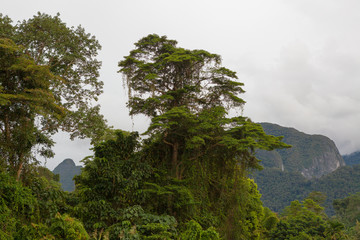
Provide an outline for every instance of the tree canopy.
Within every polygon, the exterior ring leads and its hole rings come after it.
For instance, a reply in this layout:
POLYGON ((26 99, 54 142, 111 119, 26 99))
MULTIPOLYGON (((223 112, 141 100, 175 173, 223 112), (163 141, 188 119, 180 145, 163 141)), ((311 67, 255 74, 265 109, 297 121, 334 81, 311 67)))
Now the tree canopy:
POLYGON ((77 137, 86 137, 91 138, 94 144, 104 133, 106 123, 99 111, 99 106, 93 105, 102 91, 102 82, 98 80, 101 63, 96 58, 100 45, 96 39, 85 31, 82 27, 68 27, 60 20, 59 15, 53 16, 39 13, 29 20, 25 20, 14 25, 9 17, 0 15, 1 70, 0 75, 0 140, 2 155, 2 163, 7 162, 19 178, 24 165, 31 163, 37 146, 41 155, 47 157, 53 157, 51 149, 52 144, 51 135, 61 130, 69 132, 72 138, 77 137))
POLYGON ((128 89, 129 97, 128 106, 130 110, 130 115, 143 114, 150 117, 152 121, 146 133, 153 137, 157 138, 170 147, 171 160, 169 164, 173 173, 177 178, 181 178, 186 168, 185 157, 189 159, 198 159, 209 151, 216 152, 222 154, 228 149, 232 149, 233 156, 227 156, 227 161, 235 160, 244 163, 244 168, 259 168, 256 158, 250 152, 257 148, 261 148, 269 150, 278 147, 287 147, 277 138, 266 135, 260 126, 253 123, 247 117, 229 117, 228 111, 241 108, 245 102, 238 96, 245 91, 242 89, 243 83, 237 81, 236 73, 222 66, 220 55, 212 54, 204 50, 189 50, 178 47, 176 40, 170 40, 165 36, 161 37, 155 34, 151 34, 135 43, 135 49, 119 63, 120 69, 128 89))
MULTIPOLYGON (((248 238, 258 239, 259 233, 250 234, 252 228, 256 227, 262 215, 262 209, 256 203, 260 197, 252 181, 246 178, 246 171, 260 168, 254 153, 255 149, 259 148, 269 150, 279 147, 289 147, 281 141, 281 137, 274 137, 265 134, 260 125, 253 123, 249 118, 242 116, 231 116, 228 112, 240 110, 245 102, 238 96, 245 91, 242 88, 243 84, 237 80, 236 73, 222 66, 220 56, 203 50, 188 50, 177 46, 177 41, 151 34, 139 40, 135 45, 135 49, 119 63, 120 71, 123 75, 129 94, 128 106, 130 110, 130 115, 143 114, 151 118, 151 123, 146 133, 150 137, 146 139, 143 150, 145 159, 153 167, 164 172, 176 181, 186 181, 185 186, 195 198, 187 203, 202 202, 189 214, 184 214, 184 209, 168 209, 167 214, 182 216, 184 221, 190 218, 197 220, 203 227, 216 226, 227 239, 248 238), (248 218, 248 214, 253 214, 253 218, 248 218)), ((175 197, 169 197, 173 202, 175 197)))
POLYGON ((31 151, 35 145, 40 144, 46 147, 38 149, 41 154, 48 157, 52 156, 48 149, 54 144, 48 137, 48 133, 36 127, 36 120, 40 117, 44 119, 61 119, 65 114, 65 110, 49 89, 50 85, 50 79, 55 76, 49 71, 48 67, 36 65, 33 60, 24 53, 22 48, 18 46, 10 39, 0 39, 0 61, 1 59, 0 71, 1 95, 2 103, 0 107, 0 126, 2 131, 0 135, 0 150, 2 161, 1 165, 4 167, 8 166, 10 171, 16 172, 17 176, 20 177, 22 166, 28 162, 24 160, 31 158, 31 151))

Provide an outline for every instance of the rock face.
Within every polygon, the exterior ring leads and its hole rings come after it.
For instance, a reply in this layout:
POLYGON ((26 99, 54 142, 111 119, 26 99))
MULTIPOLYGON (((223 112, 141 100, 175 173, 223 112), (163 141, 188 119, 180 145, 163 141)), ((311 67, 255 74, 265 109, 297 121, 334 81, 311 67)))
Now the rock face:
POLYGON ((260 123, 267 134, 278 136, 284 136, 283 141, 288 144, 292 145, 293 148, 276 150, 270 152, 266 151, 258 151, 257 154, 258 159, 262 160, 262 165, 265 167, 277 168, 283 171, 300 172, 305 177, 309 179, 314 177, 318 178, 324 175, 332 172, 341 166, 346 165, 336 146, 332 140, 327 137, 320 135, 309 135, 292 128, 288 128, 269 123, 260 123))
POLYGON ((80 175, 81 171, 81 166, 76 166, 73 160, 68 158, 68 159, 63 160, 53 171, 54 174, 59 174, 60 178, 60 182, 64 191, 68 191, 70 192, 75 190, 75 184, 73 180, 74 176, 76 175, 80 175))

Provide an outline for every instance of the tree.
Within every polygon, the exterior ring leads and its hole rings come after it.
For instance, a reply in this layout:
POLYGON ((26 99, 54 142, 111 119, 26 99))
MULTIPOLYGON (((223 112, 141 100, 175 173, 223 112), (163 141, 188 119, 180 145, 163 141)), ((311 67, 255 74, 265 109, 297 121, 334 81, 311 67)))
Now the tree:
POLYGON ((345 233, 343 224, 335 220, 329 220, 323 211, 325 209, 319 205, 312 198, 320 196, 323 200, 323 196, 317 192, 312 194, 302 202, 296 201, 291 202, 291 205, 285 208, 281 218, 277 225, 270 233, 270 239, 348 239, 348 237, 345 233))
POLYGON ((34 146, 41 143, 45 148, 39 149, 40 154, 44 156, 52 156, 46 147, 50 147, 54 144, 48 137, 47 133, 42 131, 36 127, 36 123, 37 117, 59 119, 64 115, 64 110, 50 90, 49 80, 54 77, 47 67, 36 65, 32 59, 23 53, 23 49, 15 44, 12 40, 6 39, 0 39, 0 84, 1 90, 0 95, 3 101, 0 107, 0 127, 1 131, 0 136, 0 152, 3 159, 1 163, 2 167, 8 167, 10 171, 19 178, 24 164, 28 163, 27 159, 31 159, 31 151, 34 146))
POLYGON ((66 214, 62 216, 58 213, 55 218, 52 221, 49 232, 54 236, 54 239, 59 239, 80 240, 86 240, 90 239, 89 235, 88 235, 83 226, 82 223, 66 214))
MULTIPOLYGON (((94 144, 103 135, 106 128, 106 123, 99 111, 99 106, 93 104, 102 92, 103 83, 98 79, 101 63, 95 58, 101 47, 97 40, 81 27, 68 27, 61 21, 59 14, 55 16, 39 13, 32 18, 13 26, 9 17, 0 15, 0 37, 13 40, 17 46, 23 46, 21 52, 31 60, 32 64, 49 72, 47 78, 42 77, 39 81, 46 85, 48 91, 56 104, 62 111, 61 117, 57 114, 44 114, 28 109, 27 111, 32 114, 31 118, 33 131, 47 137, 40 142, 29 142, 24 153, 16 152, 20 145, 16 148, 6 148, 8 155, 21 155, 22 160, 17 160, 16 164, 20 173, 23 166, 21 163, 29 163, 33 156, 31 153, 36 145, 41 144, 45 147, 43 152, 48 158, 53 155, 50 149, 52 142, 50 136, 60 130, 71 132, 71 138, 80 137, 90 137, 94 144)), ((0 96, 0 104, 2 109, 7 108, 11 110, 11 117, 7 120, 3 118, 0 123, 2 133, 1 137, 4 141, 7 135, 15 139, 16 132, 12 127, 5 129, 6 121, 10 122, 10 126, 16 125, 23 130, 28 129, 25 122, 20 121, 19 113, 12 110, 16 103, 8 99, 7 94, 14 94, 7 84, 11 83, 10 79, 17 78, 19 84, 24 84, 24 79, 5 69, 7 75, 1 75, 0 96), (8 135, 3 133, 8 131, 8 135)), ((5 62, 9 62, 8 55, 1 55, 5 62)), ((26 133, 19 131, 23 134, 36 138, 34 134, 26 133)), ((8 156, 4 160, 9 161, 8 156)))
MULTIPOLYGON (((238 95, 244 92, 243 84, 237 81, 236 73, 226 68, 221 66, 221 56, 202 50, 188 50, 177 46, 177 41, 151 34, 135 43, 135 47, 125 59, 119 62, 120 71, 128 88, 129 97, 128 106, 130 110, 130 115, 143 114, 151 118, 151 123, 146 133, 149 137, 145 142, 143 160, 149 162, 151 166, 164 172, 168 173, 168 178, 185 182, 185 186, 195 198, 193 202, 198 203, 191 212, 184 214, 184 207, 181 212, 176 208, 167 209, 166 213, 176 216, 179 223, 184 223, 193 218, 205 229, 215 225, 226 239, 258 239, 261 235, 257 232, 250 234, 245 231, 256 229, 262 216, 262 209, 259 195, 255 184, 246 178, 246 172, 250 169, 257 169, 261 168, 254 154, 255 149, 259 148, 267 150, 271 150, 277 147, 289 147, 280 138, 266 135, 260 125, 252 122, 249 118, 241 116, 230 117, 229 111, 239 112, 245 102, 238 95)), ((168 202, 176 201, 174 196, 168 196, 168 202)))
POLYGON ((51 173, 46 173, 50 178, 49 182, 45 177, 33 177, 31 187, 24 186, 23 182, 16 181, 16 179, 8 173, 0 172, 0 239, 89 239, 87 234, 84 229, 83 225, 75 219, 70 217, 66 214, 62 215, 60 213, 64 212, 64 209, 68 210, 64 198, 64 193, 61 189, 59 183, 50 180, 54 177, 51 173))
MULTIPOLYGON (((130 110, 130 115, 143 114, 151 118, 152 122, 146 134, 161 136, 162 142, 171 147, 171 161, 170 166, 175 177, 180 178, 184 165, 179 155, 185 153, 187 149, 194 149, 204 146, 224 146, 238 150, 237 154, 249 150, 253 151, 257 147, 268 149, 286 145, 281 145, 278 138, 267 136, 258 125, 252 123, 248 118, 243 117, 227 118, 229 110, 240 110, 245 102, 237 96, 245 91, 241 88, 244 84, 237 81, 236 73, 226 68, 221 66, 221 56, 202 50, 189 50, 175 46, 178 42, 153 34, 147 36, 135 43, 135 48, 124 60, 119 62, 120 71, 124 76, 126 85, 128 86, 129 96, 128 106, 130 110), (213 144, 208 144, 211 140, 213 144)), ((246 167, 258 167, 255 158, 248 156, 251 163, 246 167)))
POLYGON ((140 146, 137 133, 128 133, 120 130, 116 130, 113 137, 98 144, 94 149, 94 156, 85 160, 85 165, 81 175, 75 177, 77 188, 76 194, 79 196, 79 203, 76 207, 78 216, 82 219, 87 230, 97 236, 106 235, 113 239, 117 239, 119 235, 127 239, 173 239, 176 232, 175 228, 177 224, 176 220, 173 216, 165 215, 155 207, 162 201, 166 202, 170 190, 168 189, 161 194, 162 200, 158 201, 153 196, 146 187, 151 180, 150 176, 154 174, 149 164, 140 160, 140 146))

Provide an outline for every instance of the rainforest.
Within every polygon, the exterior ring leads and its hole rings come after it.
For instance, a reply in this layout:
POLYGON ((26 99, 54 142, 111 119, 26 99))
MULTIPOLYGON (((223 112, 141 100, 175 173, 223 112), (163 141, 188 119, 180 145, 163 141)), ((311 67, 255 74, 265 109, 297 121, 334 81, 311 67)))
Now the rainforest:
POLYGON ((241 97, 244 89, 235 72, 223 66, 221 56, 204 50, 191 50, 179 47, 177 41, 152 33, 138 40, 127 56, 119 58, 118 66, 128 97, 129 116, 143 115, 150 119, 150 124, 144 133, 115 129, 108 125, 96 102, 103 91, 103 83, 99 79, 100 62, 96 58, 101 48, 100 42, 81 27, 70 27, 60 19, 60 15, 39 14, 16 24, 8 17, 0 14, 0 239, 159 239, 204 240, 231 239, 360 239, 360 226, 355 212, 350 210, 360 200, 357 194, 335 201, 336 216, 328 217, 323 209, 324 193, 312 191, 303 199, 293 201, 280 212, 274 212, 263 205, 256 183, 248 175, 263 169, 255 153, 259 150, 268 151, 291 148, 281 137, 266 134, 261 125, 240 114, 245 102, 241 97), (72 138, 91 138, 93 155, 82 160, 83 165, 80 175, 75 176, 75 191, 62 191, 59 181, 59 177, 40 164, 39 156, 53 158, 53 135, 59 131, 68 132, 72 138))

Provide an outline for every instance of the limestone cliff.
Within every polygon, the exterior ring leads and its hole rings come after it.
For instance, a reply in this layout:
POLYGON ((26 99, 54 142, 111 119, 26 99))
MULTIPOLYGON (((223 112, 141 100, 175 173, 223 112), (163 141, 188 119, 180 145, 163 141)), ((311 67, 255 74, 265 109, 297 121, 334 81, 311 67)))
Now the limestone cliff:
POLYGON ((309 135, 292 128, 288 128, 269 123, 261 123, 266 133, 275 136, 284 136, 283 141, 288 144, 292 145, 292 148, 286 149, 275 150, 271 152, 263 151, 259 151, 256 156, 261 160, 264 167, 269 167, 281 169, 282 171, 299 172, 308 179, 314 177, 318 178, 324 175, 332 172, 341 166, 346 165, 338 150, 334 142, 326 136, 318 135, 309 135))

